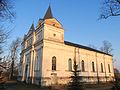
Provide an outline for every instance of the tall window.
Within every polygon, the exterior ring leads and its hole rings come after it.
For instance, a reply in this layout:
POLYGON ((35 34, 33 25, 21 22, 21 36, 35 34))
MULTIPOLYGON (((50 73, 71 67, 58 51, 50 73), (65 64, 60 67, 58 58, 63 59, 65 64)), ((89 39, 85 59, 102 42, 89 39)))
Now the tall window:
POLYGON ((110 69, 110 64, 108 64, 108 68, 109 74, 111 72, 110 69))
POLYGON ((54 57, 56 56, 52 57, 52 70, 56 70, 56 57, 54 57))
POLYGON ((33 40, 32 36, 29 40, 29 45, 32 45, 32 40, 33 40))
POLYGON ((92 62, 92 71, 95 72, 95 69, 94 62, 92 62))
POLYGON ((82 67, 81 71, 84 72, 85 71, 84 62, 82 59, 81 65, 82 67))
POLYGON ((71 57, 68 61, 68 70, 71 71, 72 71, 72 62, 71 57))
POLYGON ((36 41, 43 39, 42 38, 42 32, 40 30, 36 32, 36 41))
POLYGON ((37 62, 36 66, 37 64, 37 69, 38 71, 40 67, 39 64, 40 64, 39 61, 39 57, 37 56, 36 62, 37 62))
POLYGON ((103 72, 103 64, 101 62, 101 72, 103 72))
POLYGON ((35 71, 38 71, 38 66, 39 68, 38 63, 38 56, 36 56, 35 65, 35 71))
POLYGON ((26 47, 30 46, 29 45, 29 40, 27 40, 27 41, 26 45, 27 43, 26 47))

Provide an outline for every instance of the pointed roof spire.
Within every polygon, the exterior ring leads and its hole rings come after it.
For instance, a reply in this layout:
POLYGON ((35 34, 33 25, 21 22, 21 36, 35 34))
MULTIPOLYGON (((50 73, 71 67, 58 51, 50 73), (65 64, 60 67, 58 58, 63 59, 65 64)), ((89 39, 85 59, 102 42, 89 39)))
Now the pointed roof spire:
POLYGON ((53 17, 50 5, 49 5, 48 9, 44 17, 44 19, 46 19, 53 18, 53 17))
POLYGON ((33 22, 29 30, 27 35, 29 36, 29 34, 30 34, 35 30, 33 22))
POLYGON ((35 30, 33 22, 30 28, 30 32, 31 31, 35 30))

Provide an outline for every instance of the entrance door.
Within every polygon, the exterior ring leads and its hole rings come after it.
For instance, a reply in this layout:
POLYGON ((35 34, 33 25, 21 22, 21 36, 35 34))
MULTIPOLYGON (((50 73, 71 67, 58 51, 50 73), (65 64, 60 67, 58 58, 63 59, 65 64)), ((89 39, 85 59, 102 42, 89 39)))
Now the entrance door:
POLYGON ((56 85, 57 83, 57 74, 55 73, 51 73, 51 83, 52 85, 56 85))

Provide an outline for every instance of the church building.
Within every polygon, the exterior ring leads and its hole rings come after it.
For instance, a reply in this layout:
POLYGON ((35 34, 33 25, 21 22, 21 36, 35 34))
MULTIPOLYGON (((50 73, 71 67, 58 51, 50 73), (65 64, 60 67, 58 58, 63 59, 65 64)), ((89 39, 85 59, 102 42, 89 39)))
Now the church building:
POLYGON ((80 70, 79 76, 81 76, 83 81, 87 83, 107 82, 115 80, 114 79, 114 75, 112 59, 112 55, 103 52, 89 47, 74 43, 67 41, 64 40, 64 30, 61 24, 57 19, 53 17, 50 5, 43 19, 39 19, 36 27, 35 29, 34 24, 32 24, 28 32, 24 37, 22 44, 22 49, 21 53, 19 71, 19 75, 18 80, 20 81, 24 81, 27 83, 29 83, 44 86, 49 86, 53 84, 67 84, 70 80, 70 76, 72 76, 72 72, 71 71, 75 69, 73 69, 74 61, 76 61, 78 70, 80 70))

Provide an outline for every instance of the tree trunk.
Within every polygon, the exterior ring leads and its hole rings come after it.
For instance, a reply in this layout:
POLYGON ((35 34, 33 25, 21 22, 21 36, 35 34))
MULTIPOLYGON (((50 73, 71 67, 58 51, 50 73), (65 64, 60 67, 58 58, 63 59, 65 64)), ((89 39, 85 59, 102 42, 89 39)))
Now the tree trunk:
POLYGON ((14 59, 12 58, 11 68, 11 72, 10 79, 13 79, 13 75, 14 69, 14 59))

